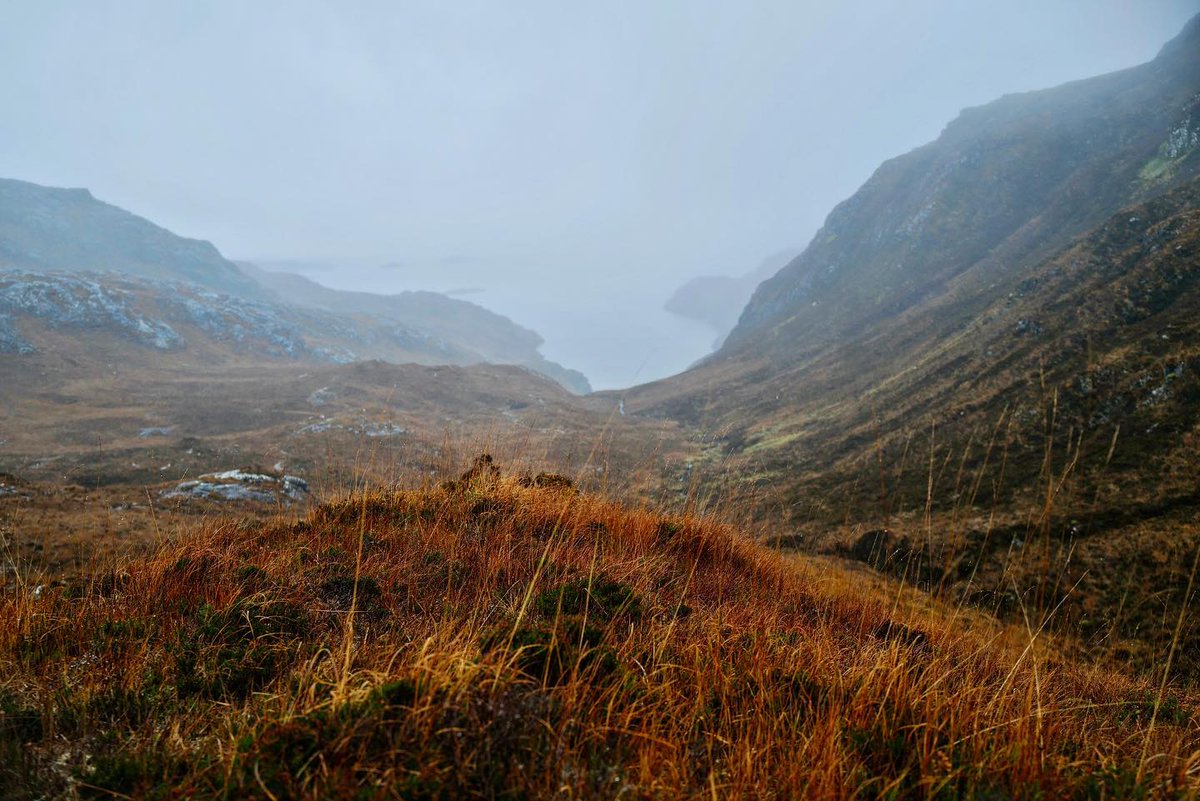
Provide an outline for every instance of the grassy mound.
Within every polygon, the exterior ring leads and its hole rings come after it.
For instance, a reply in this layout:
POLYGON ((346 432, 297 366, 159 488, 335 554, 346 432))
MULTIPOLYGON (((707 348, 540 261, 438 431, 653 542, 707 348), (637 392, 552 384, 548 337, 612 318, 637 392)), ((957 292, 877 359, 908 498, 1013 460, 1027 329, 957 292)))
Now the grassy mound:
POLYGON ((1192 797, 1197 787, 1194 753, 1200 749, 1189 697, 1160 696, 1156 687, 1062 662, 1051 643, 888 588, 878 579, 834 566, 785 560, 714 524, 624 508, 557 482, 508 480, 488 470, 436 489, 357 495, 319 508, 300 521, 211 523, 187 540, 81 586, 0 598, 0 796, 7 798, 398 798, 699 797, 1092 798, 1192 797))

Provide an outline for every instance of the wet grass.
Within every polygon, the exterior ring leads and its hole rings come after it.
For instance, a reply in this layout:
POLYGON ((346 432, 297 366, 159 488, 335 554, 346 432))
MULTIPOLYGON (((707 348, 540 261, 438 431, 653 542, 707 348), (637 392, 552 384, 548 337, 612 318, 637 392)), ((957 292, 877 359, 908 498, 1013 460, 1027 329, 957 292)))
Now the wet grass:
POLYGON ((1195 696, 1063 659, 1052 640, 874 582, 838 566, 784 558, 711 521, 629 508, 550 482, 518 481, 486 471, 446 487, 358 494, 317 507, 301 521, 213 522, 102 579, 40 594, 17 590, 0 598, 0 791, 4 797, 173 798, 975 798, 1184 798, 1197 793, 1195 696))

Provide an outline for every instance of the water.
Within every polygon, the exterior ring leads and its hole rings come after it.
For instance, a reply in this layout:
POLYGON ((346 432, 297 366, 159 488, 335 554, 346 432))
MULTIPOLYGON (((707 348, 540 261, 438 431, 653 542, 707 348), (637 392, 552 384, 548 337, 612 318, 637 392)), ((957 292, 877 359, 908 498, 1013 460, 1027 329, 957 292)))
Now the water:
POLYGON ((570 297, 540 297, 535 293, 523 294, 492 290, 469 296, 470 300, 509 317, 518 323, 538 332, 546 341, 541 350, 547 358, 585 373, 594 389, 618 389, 648 382, 678 373, 710 352, 717 334, 706 325, 679 317, 662 309, 663 298, 627 292, 604 295, 593 291, 570 297))
MULTIPOLYGON (((329 287, 383 293, 417 290, 444 291, 506 316, 519 325, 534 330, 546 340, 540 351, 549 359, 585 373, 595 390, 624 388, 677 374, 710 352, 717 333, 704 324, 668 313, 661 306, 680 282, 667 276, 647 276, 634 284, 594 270, 567 276, 554 269, 507 269, 492 265, 454 265, 454 269, 408 266, 387 268, 339 265, 335 268, 293 263, 285 267, 329 287)), ((258 262, 267 269, 286 269, 270 262, 258 262)))

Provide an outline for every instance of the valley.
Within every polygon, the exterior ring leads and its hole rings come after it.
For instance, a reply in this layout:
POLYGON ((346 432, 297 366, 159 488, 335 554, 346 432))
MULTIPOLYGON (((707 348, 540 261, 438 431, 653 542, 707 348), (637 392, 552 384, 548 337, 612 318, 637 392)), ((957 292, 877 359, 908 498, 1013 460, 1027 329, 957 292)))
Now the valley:
MULTIPOLYGON (((595 391, 584 373, 545 357, 543 336, 477 304, 434 291, 379 294, 330 288, 303 276, 227 260, 211 243, 185 238, 79 190, 0 179, 0 795, 16 798, 1089 798, 1197 798, 1200 745, 1200 622, 1195 609, 1200 549, 1200 16, 1146 64, 965 109, 934 141, 883 163, 859 190, 835 207, 805 250, 781 252, 745 275, 699 277, 681 287, 664 308, 712 331, 715 350, 681 373, 626 388, 595 391)), ((654 342, 608 347, 648 361, 654 342)), ((637 315, 642 298, 610 313, 637 315)))

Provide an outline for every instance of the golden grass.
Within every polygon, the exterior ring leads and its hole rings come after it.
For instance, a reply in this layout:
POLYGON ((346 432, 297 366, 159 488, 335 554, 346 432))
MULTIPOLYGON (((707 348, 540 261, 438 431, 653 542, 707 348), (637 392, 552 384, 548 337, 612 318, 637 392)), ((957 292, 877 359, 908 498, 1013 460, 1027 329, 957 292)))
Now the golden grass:
POLYGON ((407 491, 367 491, 318 507, 301 520, 207 522, 194 534, 81 586, 42 594, 16 590, 0 601, 0 795, 162 798, 1061 798, 1196 797, 1200 738, 1189 710, 1194 698, 1063 658, 1043 631, 1006 628, 833 562, 787 559, 709 521, 633 509, 547 481, 544 487, 481 471, 465 482, 407 491))

